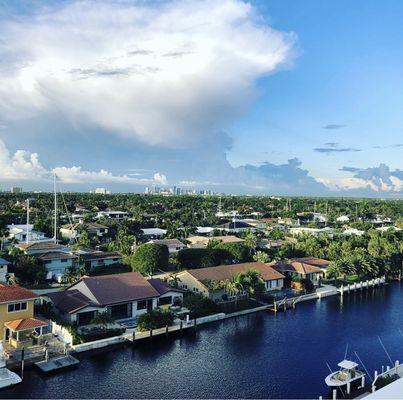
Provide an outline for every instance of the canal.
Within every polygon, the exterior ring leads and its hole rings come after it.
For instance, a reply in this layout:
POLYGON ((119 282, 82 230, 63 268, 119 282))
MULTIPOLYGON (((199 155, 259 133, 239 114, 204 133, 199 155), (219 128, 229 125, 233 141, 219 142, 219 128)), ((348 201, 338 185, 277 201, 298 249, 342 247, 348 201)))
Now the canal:
POLYGON ((180 338, 163 338, 132 347, 128 345, 95 354, 83 354, 79 356, 81 362, 78 368, 51 376, 42 376, 33 368, 26 369, 23 383, 9 390, 0 392, 1 398, 317 398, 328 393, 323 380, 328 373, 327 362, 334 368, 343 358, 347 342, 352 352, 356 351, 371 373, 382 366, 390 363, 378 340, 379 335, 393 359, 403 360, 403 338, 399 330, 403 328, 403 284, 395 283, 386 287, 345 295, 343 303, 336 297, 298 304, 297 309, 275 315, 269 311, 222 321, 199 327, 196 334, 188 334, 180 338))

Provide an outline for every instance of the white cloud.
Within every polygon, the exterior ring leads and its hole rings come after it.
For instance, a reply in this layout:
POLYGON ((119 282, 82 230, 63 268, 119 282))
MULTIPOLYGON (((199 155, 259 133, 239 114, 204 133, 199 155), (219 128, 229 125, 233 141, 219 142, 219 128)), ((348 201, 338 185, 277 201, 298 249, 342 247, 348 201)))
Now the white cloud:
POLYGON ((336 191, 345 190, 364 189, 368 189, 372 190, 376 192, 395 192, 397 193, 403 191, 403 180, 391 175, 389 183, 381 179, 377 183, 370 179, 365 179, 352 177, 344 178, 317 178, 317 181, 322 183, 330 189, 336 191))
POLYGON ((4 142, 0 138, 0 180, 9 181, 27 181, 51 180, 53 172, 57 175, 59 181, 69 184, 104 183, 122 183, 138 185, 163 184, 167 184, 167 177, 159 172, 155 173, 153 178, 136 178, 131 175, 115 175, 110 172, 103 169, 99 171, 87 171, 78 166, 69 167, 61 166, 51 169, 47 169, 41 164, 37 153, 33 153, 23 150, 18 150, 11 155, 4 142))
POLYGON ((63 7, 46 9, 29 16, 2 22, 0 31, 0 114, 5 118, 22 118, 54 111, 62 112, 78 124, 89 124, 108 129, 122 136, 135 138, 149 144, 161 144, 169 146, 181 146, 201 135, 210 134, 225 128, 230 121, 244 112, 255 95, 254 86, 257 79, 290 63, 295 35, 274 30, 265 24, 250 4, 240 0, 172 0, 156 5, 151 2, 87 1, 70 2, 63 7))

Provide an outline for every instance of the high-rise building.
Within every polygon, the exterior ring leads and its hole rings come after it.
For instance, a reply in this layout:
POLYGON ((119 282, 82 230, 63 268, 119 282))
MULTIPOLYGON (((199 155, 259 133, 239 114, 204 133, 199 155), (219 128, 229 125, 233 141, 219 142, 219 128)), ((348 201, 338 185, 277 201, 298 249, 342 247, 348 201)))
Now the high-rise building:
POLYGON ((10 192, 14 194, 22 193, 22 188, 20 187, 11 187, 10 192))
POLYGON ((111 191, 106 189, 107 188, 96 188, 94 191, 95 194, 103 194, 103 195, 107 194, 111 194, 111 191))

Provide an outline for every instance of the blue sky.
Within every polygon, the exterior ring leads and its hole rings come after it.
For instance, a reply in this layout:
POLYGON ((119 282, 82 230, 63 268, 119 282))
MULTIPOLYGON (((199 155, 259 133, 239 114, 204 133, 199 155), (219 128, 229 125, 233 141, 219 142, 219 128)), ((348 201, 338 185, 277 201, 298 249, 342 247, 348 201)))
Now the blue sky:
POLYGON ((0 81, 0 140, 0 164, 8 165, 0 175, 0 187, 17 183, 30 188, 48 188, 48 175, 55 170, 68 189, 85 190, 95 186, 107 186, 115 190, 134 191, 153 184, 209 187, 226 192, 246 193, 389 196, 400 197, 403 191, 402 153, 403 147, 403 75, 401 71, 403 60, 403 2, 389 1, 283 1, 188 0, 172 1, 29 2, 24 4, 6 1, 0 3, 0 81), (32 38, 28 46, 25 37, 32 38))

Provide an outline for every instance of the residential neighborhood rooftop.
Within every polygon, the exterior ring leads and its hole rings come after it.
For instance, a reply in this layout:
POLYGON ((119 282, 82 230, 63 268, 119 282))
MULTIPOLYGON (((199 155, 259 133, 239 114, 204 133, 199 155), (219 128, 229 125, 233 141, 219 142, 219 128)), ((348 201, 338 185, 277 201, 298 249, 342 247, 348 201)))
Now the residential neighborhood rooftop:
POLYGON ((32 299, 39 297, 35 293, 29 290, 16 285, 9 285, 0 283, 0 303, 23 300, 32 299))

